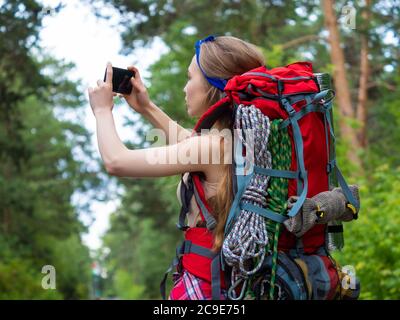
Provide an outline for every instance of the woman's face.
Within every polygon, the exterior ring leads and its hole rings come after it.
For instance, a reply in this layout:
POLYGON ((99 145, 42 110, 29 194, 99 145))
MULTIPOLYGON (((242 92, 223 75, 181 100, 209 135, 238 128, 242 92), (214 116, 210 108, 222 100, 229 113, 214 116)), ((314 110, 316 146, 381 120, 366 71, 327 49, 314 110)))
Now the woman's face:
POLYGON ((187 109, 189 116, 194 117, 199 117, 206 111, 208 107, 206 103, 207 93, 206 80, 203 75, 197 64, 196 56, 194 56, 189 66, 188 71, 188 80, 183 90, 185 94, 185 98, 187 109))

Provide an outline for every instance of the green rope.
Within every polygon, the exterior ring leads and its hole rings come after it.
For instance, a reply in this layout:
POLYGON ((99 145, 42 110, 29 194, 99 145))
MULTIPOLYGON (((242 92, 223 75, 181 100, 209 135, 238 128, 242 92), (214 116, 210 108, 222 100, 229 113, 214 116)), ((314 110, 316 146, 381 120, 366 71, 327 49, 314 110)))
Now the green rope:
MULTIPOLYGON (((271 122, 271 131, 268 146, 272 156, 272 168, 279 170, 289 170, 291 163, 291 142, 286 128, 281 130, 279 128, 280 123, 284 120, 278 119, 271 122)), ((284 178, 271 177, 269 188, 267 189, 268 195, 268 209, 280 214, 285 214, 287 209, 288 187, 288 179, 284 178)), ((268 234, 268 238, 273 240, 272 244, 270 244, 270 251, 272 251, 272 262, 269 297, 272 301, 274 297, 278 251, 278 243, 280 232, 281 224, 269 219, 266 219, 266 226, 268 234)))

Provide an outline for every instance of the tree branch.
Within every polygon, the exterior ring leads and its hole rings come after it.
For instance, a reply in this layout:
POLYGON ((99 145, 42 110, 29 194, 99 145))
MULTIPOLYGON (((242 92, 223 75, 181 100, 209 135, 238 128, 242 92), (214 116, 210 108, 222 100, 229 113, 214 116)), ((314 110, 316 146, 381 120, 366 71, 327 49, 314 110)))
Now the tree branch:
POLYGON ((326 39, 317 35, 307 35, 291 40, 282 45, 282 49, 287 49, 293 47, 295 47, 307 42, 318 40, 326 40, 326 39))

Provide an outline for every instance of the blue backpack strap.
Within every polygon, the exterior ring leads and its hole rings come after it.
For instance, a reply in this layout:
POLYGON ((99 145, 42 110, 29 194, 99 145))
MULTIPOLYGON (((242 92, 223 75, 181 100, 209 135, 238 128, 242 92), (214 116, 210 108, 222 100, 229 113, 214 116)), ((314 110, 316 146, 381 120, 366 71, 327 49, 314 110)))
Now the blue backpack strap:
POLYGON ((356 208, 358 213, 360 208, 360 204, 354 197, 340 170, 336 164, 335 166, 335 171, 337 176, 338 182, 348 202, 356 208))
POLYGON ((279 223, 283 223, 288 218, 280 214, 278 214, 271 210, 254 205, 250 203, 239 204, 240 209, 246 210, 250 211, 279 223))
POLYGON ((336 139, 333 130, 333 120, 331 114, 332 106, 333 102, 331 101, 327 101, 329 102, 324 103, 322 108, 322 112, 325 114, 326 120, 329 126, 330 137, 331 136, 332 138, 334 143, 336 139))
MULTIPOLYGON (((333 145, 332 149, 334 152, 335 146, 335 136, 333 130, 333 126, 330 112, 332 107, 332 101, 334 97, 334 90, 328 89, 320 92, 321 93, 316 94, 312 101, 307 103, 305 109, 295 112, 293 108, 285 98, 281 99, 282 104, 290 117, 281 124, 281 128, 286 127, 290 123, 292 126, 296 152, 301 174, 303 175, 304 163, 301 133, 297 122, 301 117, 310 112, 316 111, 324 113, 324 120, 325 134, 328 157, 327 171, 329 175, 334 168, 338 182, 348 202, 352 205, 359 211, 360 207, 360 203, 354 198, 336 162, 335 155, 330 153, 329 146, 329 136, 332 138, 331 142, 333 145), (313 106, 313 104, 322 100, 322 99, 326 99, 321 107, 317 106, 313 106), (329 134, 328 136, 328 127, 329 129, 329 134), (330 95, 328 99, 326 98, 330 95)), ((296 204, 303 204, 304 200, 300 197, 296 204)), ((295 205, 289 212, 287 215, 292 216, 290 211, 294 211, 296 215, 295 205)), ((303 189, 302 196, 304 193, 303 189)))
MULTIPOLYGON (((331 108, 332 100, 334 96, 334 90, 328 89, 315 94, 292 96, 294 97, 285 97, 281 96, 281 104, 289 116, 280 126, 281 129, 286 127, 290 124, 292 126, 296 155, 298 166, 298 172, 272 170, 274 169, 255 168, 255 172, 272 176, 287 178, 296 178, 298 182, 297 187, 298 200, 288 213, 288 217, 293 217, 299 212, 305 200, 308 190, 308 175, 304 164, 303 141, 298 121, 305 115, 311 112, 320 112, 324 113, 324 117, 328 123, 331 136, 334 138, 330 117, 326 116, 331 108), (289 100, 293 103, 297 102, 301 100, 306 100, 306 106, 296 113, 289 100), (325 101, 323 106, 315 105, 330 95, 330 97, 325 101)), ((251 178, 252 174, 244 175, 240 171, 244 166, 244 158, 242 154, 243 147, 240 141, 236 146, 234 155, 235 157, 235 163, 237 187, 237 192, 227 219, 225 234, 227 234, 232 226, 232 223, 236 218, 240 209, 247 209, 278 222, 283 222, 286 218, 269 210, 257 207, 247 204, 240 206, 240 198, 251 178)), ((277 85, 284 85, 279 80, 277 85)))
POLYGON ((286 98, 281 98, 281 104, 288 114, 290 122, 292 127, 294 144, 295 144, 296 157, 298 166, 299 175, 297 179, 297 194, 299 198, 294 205, 287 214, 290 217, 294 217, 300 210, 306 198, 308 189, 308 175, 305 169, 303 151, 303 141, 299 125, 297 121, 294 117, 296 113, 295 109, 294 109, 286 98), (300 179, 302 181, 301 185, 300 179))
POLYGON ((234 175, 236 180, 237 190, 229 212, 225 226, 225 235, 227 235, 233 226, 233 223, 238 215, 240 210, 239 204, 242 195, 247 186, 250 181, 253 174, 252 170, 245 172, 245 167, 246 163, 245 158, 243 155, 243 144, 239 139, 235 139, 236 141, 234 151, 234 165, 235 173, 234 175))
MULTIPOLYGON (((253 174, 252 168, 251 166, 250 171, 245 172, 246 161, 243 155, 243 146, 242 142, 238 139, 234 139, 235 143, 234 148, 233 164, 234 174, 234 183, 236 187, 235 194, 227 219, 224 232, 224 236, 227 236, 232 228, 235 221, 241 209, 239 205, 241 197, 248 184, 250 181, 253 174)), ((225 261, 222 254, 219 256, 221 257, 220 261, 222 270, 225 271, 227 268, 225 261)))
POLYGON ((335 147, 336 139, 334 134, 333 125, 333 121, 331 112, 332 106, 332 99, 325 102, 323 106, 324 118, 325 132, 327 148, 328 157, 327 172, 329 175, 330 184, 332 184, 332 173, 336 174, 337 181, 341 188, 345 196, 347 201, 359 211, 360 207, 360 203, 355 199, 348 186, 340 170, 337 165, 335 153, 335 147), (330 149, 328 142, 329 136, 330 134, 332 147, 330 149), (327 128, 329 128, 329 134, 328 136, 327 128))
MULTIPOLYGON (((237 182, 237 191, 230 210, 225 228, 225 235, 229 233, 233 222, 236 218, 241 208, 240 205, 240 199, 249 182, 254 172, 278 177, 291 178, 297 179, 298 183, 298 195, 300 195, 299 199, 288 213, 289 218, 295 216, 299 211, 306 197, 308 188, 308 179, 304 164, 303 149, 303 142, 299 126, 296 119, 293 118, 296 113, 294 109, 290 104, 286 98, 282 98, 281 101, 282 105, 289 115, 289 121, 292 126, 297 159, 299 166, 298 172, 288 171, 281 171, 270 169, 259 168, 255 167, 250 174, 244 175, 245 160, 243 156, 243 145, 239 140, 235 145, 234 159, 235 161, 235 175, 237 182), (304 183, 300 184, 300 179, 304 183)), ((246 208, 254 212, 278 222, 282 222, 288 218, 266 209, 253 206, 249 204, 242 205, 242 209, 246 208)))
MULTIPOLYGON (((239 205, 240 209, 247 210, 258 214, 264 217, 272 220, 279 223, 282 223, 289 218, 266 208, 262 208, 254 205, 250 203, 244 203, 239 205)), ((299 175, 299 171, 280 170, 265 168, 257 166, 254 166, 254 173, 260 174, 272 177, 276 177, 290 179, 297 179, 299 175)))
POLYGON ((327 159, 328 161, 326 170, 328 174, 329 183, 329 187, 335 184, 334 181, 333 174, 332 170, 336 162, 335 157, 335 137, 333 132, 332 121, 330 111, 332 106, 332 102, 328 102, 330 103, 324 104, 323 111, 324 126, 326 146, 327 152, 327 159), (328 127, 329 129, 329 135, 328 132, 328 127))
POLYGON ((266 175, 266 176, 282 178, 291 179, 297 179, 298 175, 298 172, 294 171, 284 170, 280 170, 265 168, 257 166, 254 166, 254 172, 260 174, 266 175))
POLYGON ((190 173, 188 177, 187 186, 184 181, 182 177, 181 182, 180 193, 182 205, 179 217, 179 221, 177 224, 178 228, 183 231, 187 230, 190 227, 186 225, 185 220, 187 215, 189 211, 190 202, 193 195, 194 195, 199 208, 204 217, 206 221, 207 227, 210 230, 214 229, 216 225, 216 221, 214 217, 209 212, 200 196, 191 174, 190 173))
MULTIPOLYGON (((301 100, 306 100, 306 104, 298 111, 293 115, 293 118, 298 121, 307 114, 311 112, 319 112, 324 113, 327 111, 325 106, 329 105, 328 110, 331 106, 331 103, 334 97, 334 90, 328 89, 320 92, 316 94, 300 95, 287 98, 291 105, 301 100), (325 102, 323 106, 318 105, 323 98, 325 102), (325 100, 328 96, 329 95, 329 99, 325 100)), ((290 117, 281 123, 280 128, 282 129, 286 127, 290 124, 290 117)), ((333 132, 331 128, 331 133, 333 136, 333 132)), ((329 123, 330 123, 329 117, 328 119, 329 123)))

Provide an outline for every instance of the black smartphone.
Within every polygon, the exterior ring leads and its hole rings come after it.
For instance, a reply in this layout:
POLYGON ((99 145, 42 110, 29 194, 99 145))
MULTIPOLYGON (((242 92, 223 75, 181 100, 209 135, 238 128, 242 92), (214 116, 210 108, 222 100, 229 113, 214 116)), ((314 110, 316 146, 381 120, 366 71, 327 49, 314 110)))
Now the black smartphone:
MULTIPOLYGON (((116 93, 129 94, 131 93, 132 89, 132 85, 130 79, 135 76, 135 75, 134 71, 132 71, 115 67, 112 67, 113 71, 113 77, 112 79, 113 89, 112 91, 116 93)), ((106 81, 106 78, 107 68, 104 75, 104 80, 102 81, 106 81)))

